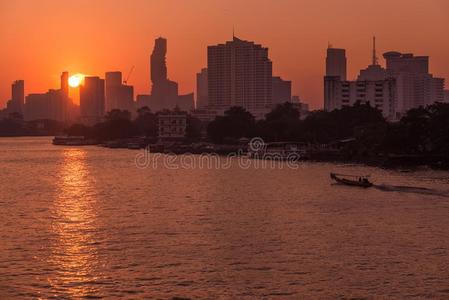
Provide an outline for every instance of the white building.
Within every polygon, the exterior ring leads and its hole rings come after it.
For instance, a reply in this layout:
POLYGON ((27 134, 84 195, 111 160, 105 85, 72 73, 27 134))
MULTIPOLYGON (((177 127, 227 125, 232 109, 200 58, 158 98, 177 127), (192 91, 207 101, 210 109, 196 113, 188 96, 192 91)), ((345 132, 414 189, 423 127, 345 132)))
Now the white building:
POLYGON ((373 52, 373 59, 372 64, 365 69, 361 70, 357 80, 353 81, 341 80, 341 76, 334 74, 327 74, 324 78, 324 106, 326 111, 331 111, 335 109, 339 109, 345 106, 352 106, 357 102, 368 103, 372 106, 378 108, 387 119, 392 120, 399 120, 408 110, 422 106, 424 107, 431 104, 444 101, 444 78, 436 78, 428 72, 428 56, 413 56, 413 54, 402 54, 398 52, 388 52, 383 55, 386 60, 386 68, 381 67, 378 63, 374 43, 373 52))
POLYGON ((380 110, 385 118, 390 119, 394 119, 395 113, 394 107, 395 99, 395 79, 389 79, 373 81, 368 80, 346 81, 339 80, 339 77, 326 76, 325 79, 325 108, 327 112, 347 106, 353 106, 356 102, 364 103, 368 103, 373 107, 375 107, 380 110))
POLYGON ((178 111, 163 111, 158 114, 158 137, 161 139, 181 139, 186 136, 187 122, 187 113, 178 111))

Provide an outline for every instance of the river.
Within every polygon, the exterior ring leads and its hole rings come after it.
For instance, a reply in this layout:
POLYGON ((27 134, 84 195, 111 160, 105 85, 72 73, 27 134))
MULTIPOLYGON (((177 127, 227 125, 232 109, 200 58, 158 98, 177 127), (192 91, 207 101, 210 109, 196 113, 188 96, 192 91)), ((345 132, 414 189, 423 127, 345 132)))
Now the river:
POLYGON ((243 168, 236 157, 226 167, 204 167, 196 164, 198 156, 184 157, 190 167, 171 168, 163 164, 136 165, 136 156, 141 155, 143 150, 109 149, 94 146, 78 147, 52 146, 50 138, 0 138, 0 299, 21 298, 26 299, 135 298, 248 299, 396 299, 449 298, 449 172, 426 169, 400 171, 353 165, 307 162, 294 166, 281 163, 275 166, 252 165, 243 168), (331 171, 347 173, 369 174, 376 187, 365 189, 331 184, 329 177, 331 171))

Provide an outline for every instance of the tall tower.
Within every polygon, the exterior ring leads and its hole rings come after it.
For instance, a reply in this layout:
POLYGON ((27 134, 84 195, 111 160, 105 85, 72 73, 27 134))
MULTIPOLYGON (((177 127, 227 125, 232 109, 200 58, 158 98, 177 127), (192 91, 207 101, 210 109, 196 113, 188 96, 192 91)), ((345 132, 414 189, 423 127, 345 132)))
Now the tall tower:
POLYGON ((151 109, 155 110, 155 111, 167 108, 171 109, 178 105, 178 84, 175 82, 168 79, 166 62, 167 44, 167 39, 160 37, 155 40, 154 48, 151 57, 151 79, 152 83, 151 96, 151 109))
POLYGON ((160 37, 155 40, 154 48, 151 57, 151 79, 153 86, 165 82, 167 79, 166 55, 167 49, 167 39, 160 37))
POLYGON ((345 49, 340 49, 327 47, 326 68, 326 76, 338 76, 342 81, 346 81, 347 77, 346 65, 347 61, 345 53, 345 49))

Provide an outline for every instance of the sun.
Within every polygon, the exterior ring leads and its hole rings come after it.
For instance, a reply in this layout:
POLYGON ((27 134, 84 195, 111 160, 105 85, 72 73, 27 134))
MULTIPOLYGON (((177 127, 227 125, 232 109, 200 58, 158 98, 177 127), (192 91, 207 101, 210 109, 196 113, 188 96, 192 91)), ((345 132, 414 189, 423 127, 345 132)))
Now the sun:
POLYGON ((75 88, 79 86, 82 82, 84 78, 84 75, 80 73, 72 75, 68 80, 68 84, 69 82, 70 87, 75 88))

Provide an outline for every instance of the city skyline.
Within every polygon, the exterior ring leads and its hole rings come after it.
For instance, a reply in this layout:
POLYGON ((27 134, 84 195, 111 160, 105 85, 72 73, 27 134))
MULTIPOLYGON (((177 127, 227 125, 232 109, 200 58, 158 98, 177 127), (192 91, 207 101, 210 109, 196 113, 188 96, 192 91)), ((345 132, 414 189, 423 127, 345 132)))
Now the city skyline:
MULTIPOLYGON (((214 1, 202 4, 195 13, 191 11, 195 4, 135 1, 124 8, 116 1, 94 3, 86 15, 78 13, 87 1, 79 1, 78 6, 67 4, 61 9, 48 0, 37 5, 24 0, 11 3, 1 2, 0 27, 0 37, 2 44, 9 46, 0 50, 3 58, 2 69, 7 70, 0 75, 0 106, 4 107, 10 96, 10 86, 13 80, 25 79, 25 94, 41 92, 59 85, 60 72, 67 70, 72 74, 79 73, 103 77, 105 72, 119 70, 126 74, 132 65, 136 66, 129 83, 135 87, 135 95, 148 93, 150 86, 148 79, 149 62, 148 55, 152 50, 154 37, 165 36, 170 42, 170 48, 167 54, 169 77, 178 81, 181 94, 195 91, 196 73, 206 65, 207 47, 230 39, 234 25, 237 37, 262 44, 270 49, 270 58, 273 62, 273 73, 292 81, 292 94, 298 95, 313 108, 323 108, 322 77, 324 73, 325 48, 329 41, 335 48, 345 48, 348 60, 348 79, 355 79, 358 71, 369 64, 371 55, 371 37, 376 34, 378 54, 392 50, 430 56, 430 73, 449 80, 449 63, 445 55, 449 48, 449 42, 444 38, 444 29, 449 23, 443 12, 449 10, 449 3, 442 1, 432 1, 425 3, 414 1, 415 5, 403 6, 404 1, 398 1, 386 7, 386 1, 373 1, 365 5, 358 4, 354 1, 346 1, 349 8, 345 14, 337 15, 343 9, 328 0, 315 5, 308 1, 282 1, 276 5, 264 1, 256 8, 257 16, 250 15, 246 5, 242 8, 239 3, 214 1), (352 26, 356 21, 354 17, 365 9, 371 9, 374 13, 369 14, 365 23, 357 27, 352 26), (271 13, 283 22, 262 22, 257 28, 250 23, 258 18, 268 17, 271 13), (100 36, 89 30, 93 25, 102 28, 108 25, 108 33, 100 36), (413 24, 413 19, 420 16, 432 20, 432 24, 423 22, 413 24), (39 24, 39 35, 25 39, 34 28, 35 23, 39 24), (407 17, 393 16, 392 12, 399 7, 407 17), (198 23, 210 24, 215 17, 218 21, 205 30, 198 23), (333 8, 336 15, 331 15, 322 10, 323 6, 333 8), (375 24, 375 17, 382 13, 383 24, 375 24), (50 10, 55 14, 44 14, 46 20, 40 18, 39 12, 50 10), (67 20, 62 28, 54 28, 65 16, 67 20), (158 17, 155 12, 165 13, 165 17, 158 17), (176 20, 181 26, 169 26, 176 20), (107 51, 111 47, 116 47, 117 51, 107 51), (311 18, 320 13, 322 18, 311 18)), ((386 65, 382 58, 379 64, 386 65)))

